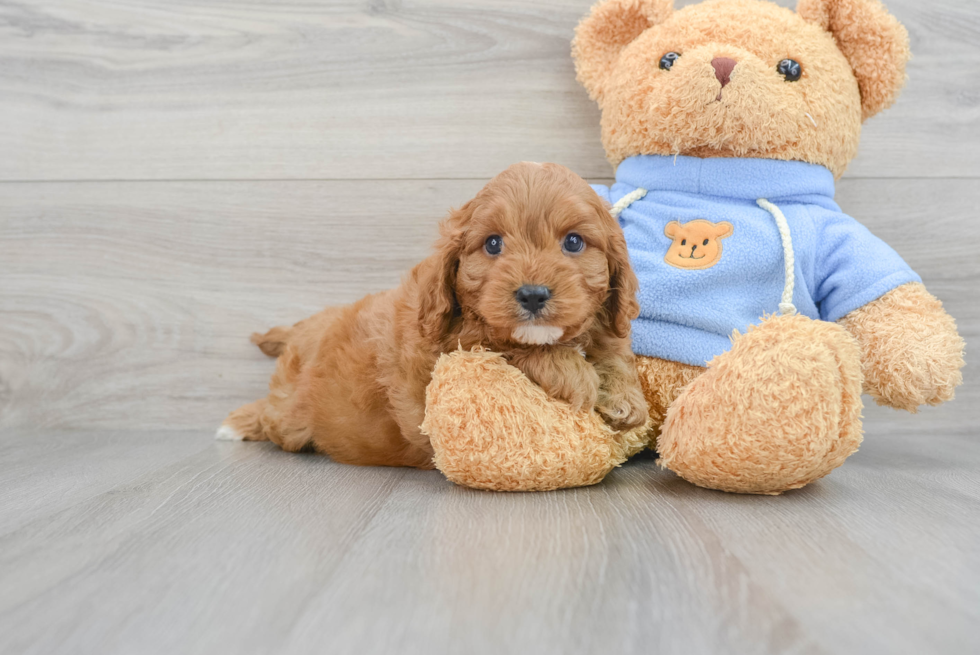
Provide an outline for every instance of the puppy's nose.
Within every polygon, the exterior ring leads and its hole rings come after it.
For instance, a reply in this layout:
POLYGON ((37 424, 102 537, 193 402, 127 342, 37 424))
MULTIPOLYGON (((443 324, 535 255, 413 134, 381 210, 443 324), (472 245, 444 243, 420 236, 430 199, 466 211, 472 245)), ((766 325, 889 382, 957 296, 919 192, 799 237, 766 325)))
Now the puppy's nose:
POLYGON ((735 59, 720 57, 718 58, 714 58, 711 63, 715 71, 715 75, 723 88, 730 82, 730 77, 733 70, 737 63, 735 59))
POLYGON ((547 287, 539 285, 522 285, 515 293, 516 301, 526 310, 532 314, 537 314, 551 297, 551 291, 547 287))

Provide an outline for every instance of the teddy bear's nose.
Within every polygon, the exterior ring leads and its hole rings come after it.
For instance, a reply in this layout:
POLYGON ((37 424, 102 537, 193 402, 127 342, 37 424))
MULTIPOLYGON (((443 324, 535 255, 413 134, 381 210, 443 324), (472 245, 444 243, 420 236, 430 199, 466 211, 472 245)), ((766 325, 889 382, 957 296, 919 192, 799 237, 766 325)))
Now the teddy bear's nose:
POLYGON ((711 63, 715 71, 715 75, 723 88, 730 82, 730 77, 733 70, 737 63, 734 59, 722 57, 718 57, 713 59, 711 63))

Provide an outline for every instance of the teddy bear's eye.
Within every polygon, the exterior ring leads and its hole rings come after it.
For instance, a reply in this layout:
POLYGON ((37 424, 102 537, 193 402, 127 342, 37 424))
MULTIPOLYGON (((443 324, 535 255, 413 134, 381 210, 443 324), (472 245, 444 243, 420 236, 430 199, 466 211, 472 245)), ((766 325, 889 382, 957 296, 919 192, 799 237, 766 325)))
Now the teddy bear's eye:
POLYGON ((686 245, 686 239, 682 239, 681 245, 683 246, 686 245))
POLYGON ((802 75, 802 65, 793 59, 784 59, 777 65, 777 72, 783 76, 787 81, 794 82, 799 80, 802 75))
POLYGON ((704 239, 702 245, 707 245, 709 243, 709 239, 704 239))
POLYGON ((680 54, 676 52, 667 52, 661 59, 659 63, 659 68, 663 70, 670 70, 673 65, 680 56, 680 54))

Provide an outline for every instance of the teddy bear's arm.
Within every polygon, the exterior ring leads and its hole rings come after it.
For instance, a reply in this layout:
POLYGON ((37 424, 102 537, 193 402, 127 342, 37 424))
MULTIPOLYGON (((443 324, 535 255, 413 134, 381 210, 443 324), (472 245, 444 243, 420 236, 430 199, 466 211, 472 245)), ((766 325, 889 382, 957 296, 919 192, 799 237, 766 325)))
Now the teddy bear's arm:
POLYGON ((892 290, 881 297, 851 312, 839 321, 857 340, 861 349, 864 389, 879 404, 914 412, 923 404, 936 405, 953 398, 955 389, 962 381, 964 342, 957 331, 954 319, 943 309, 942 303, 919 283, 907 283, 892 290))

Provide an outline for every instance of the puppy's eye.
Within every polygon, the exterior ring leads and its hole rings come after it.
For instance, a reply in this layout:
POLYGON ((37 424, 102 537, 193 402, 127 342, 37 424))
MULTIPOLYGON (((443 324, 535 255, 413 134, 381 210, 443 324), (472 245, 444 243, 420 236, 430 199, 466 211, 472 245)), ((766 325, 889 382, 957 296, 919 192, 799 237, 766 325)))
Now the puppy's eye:
POLYGON ((686 239, 682 239, 681 245, 684 246, 686 245, 686 239))
POLYGON ((707 245, 709 243, 709 239, 704 239, 702 246, 703 245, 707 245))
POLYGON ((777 72, 784 77, 787 81, 794 82, 799 80, 802 75, 802 65, 793 59, 783 59, 777 66, 777 72))
POLYGON ((497 235, 492 235, 486 239, 484 246, 486 253, 493 256, 501 253, 503 244, 503 240, 501 236, 497 235))
POLYGON ((562 246, 564 251, 570 253, 579 253, 584 249, 585 245, 584 239, 578 233, 569 233, 564 239, 562 246))
POLYGON ((659 68, 663 70, 670 70, 676 61, 680 56, 680 54, 676 52, 667 52, 661 59, 659 63, 659 68))

